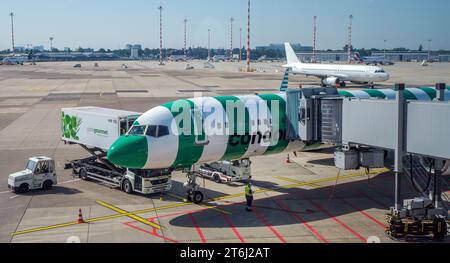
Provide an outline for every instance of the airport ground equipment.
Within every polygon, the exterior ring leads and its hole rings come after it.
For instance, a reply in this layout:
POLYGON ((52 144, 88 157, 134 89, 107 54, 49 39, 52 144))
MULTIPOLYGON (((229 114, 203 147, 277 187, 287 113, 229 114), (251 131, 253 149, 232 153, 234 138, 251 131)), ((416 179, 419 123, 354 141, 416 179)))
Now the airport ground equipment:
POLYGON ((402 208, 400 210, 396 210, 393 206, 387 216, 387 221, 389 224, 389 228, 387 232, 392 238, 401 239, 423 237, 430 237, 437 240, 443 240, 447 235, 447 219, 444 215, 449 212, 442 207, 436 207, 432 200, 428 198, 416 198, 414 199, 404 200, 402 208))
POLYGON ((31 190, 41 189, 45 190, 50 189, 57 184, 57 176, 55 170, 55 163, 53 159, 46 157, 33 157, 29 159, 25 170, 9 175, 8 180, 8 188, 18 193, 26 193, 31 190))
POLYGON ((391 168, 395 174, 395 204, 389 215, 390 228, 388 232, 392 237, 423 236, 431 235, 437 239, 441 239, 447 235, 447 226, 448 210, 442 202, 442 174, 449 174, 450 146, 448 116, 450 115, 449 92, 444 84, 437 84, 435 89, 428 88, 420 89, 405 89, 404 84, 397 84, 395 90, 387 91, 359 91, 343 98, 341 92, 331 88, 288 89, 287 96, 288 139, 302 141, 309 145, 317 142, 336 145, 335 163, 338 168, 348 170, 364 168, 368 169, 384 167, 391 168), (422 207, 415 209, 418 203, 417 199, 404 201, 400 190, 405 175, 409 175, 422 198, 426 198, 422 207), (419 188, 415 182, 421 174, 429 177, 429 183, 419 188), (378 99, 370 94, 371 93, 384 98, 378 99))
POLYGON ((89 153, 91 157, 71 161, 65 165, 65 169, 72 169, 73 173, 84 180, 90 180, 102 183, 112 187, 119 188, 127 193, 154 194, 169 191, 172 185, 171 180, 172 171, 168 169, 162 170, 128 169, 116 166, 107 160, 107 152, 110 147, 120 136, 124 136, 136 120, 142 114, 135 112, 121 111, 117 110, 93 107, 82 107, 78 108, 66 108, 61 110, 61 118, 62 140, 67 143, 79 145, 89 153))
POLYGON ((217 183, 224 183, 228 184, 230 183, 239 182, 247 180, 251 178, 251 163, 250 159, 240 159, 242 160, 229 161, 225 161, 215 162, 207 164, 202 165, 198 171, 201 176, 208 179, 215 181, 217 183))

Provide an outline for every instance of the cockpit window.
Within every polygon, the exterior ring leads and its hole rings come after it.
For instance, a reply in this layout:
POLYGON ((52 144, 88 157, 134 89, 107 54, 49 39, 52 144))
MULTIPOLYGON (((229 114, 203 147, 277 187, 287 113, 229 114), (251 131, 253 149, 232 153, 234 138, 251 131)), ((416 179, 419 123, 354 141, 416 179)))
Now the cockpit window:
POLYGON ((158 138, 163 137, 169 135, 169 127, 165 126, 159 126, 158 131, 158 138))
POLYGON ((169 135, 169 127, 160 125, 149 125, 146 131, 146 136, 152 137, 155 138, 160 138, 169 135))
POLYGON ((129 132, 128 135, 135 136, 140 136, 144 135, 146 127, 144 126, 133 126, 129 132))
POLYGON ((157 136, 157 126, 153 125, 149 125, 151 126, 148 126, 146 134, 147 136, 154 137, 156 138, 157 136))
POLYGON ((385 73, 385 70, 381 69, 382 70, 376 70, 375 73, 385 73))

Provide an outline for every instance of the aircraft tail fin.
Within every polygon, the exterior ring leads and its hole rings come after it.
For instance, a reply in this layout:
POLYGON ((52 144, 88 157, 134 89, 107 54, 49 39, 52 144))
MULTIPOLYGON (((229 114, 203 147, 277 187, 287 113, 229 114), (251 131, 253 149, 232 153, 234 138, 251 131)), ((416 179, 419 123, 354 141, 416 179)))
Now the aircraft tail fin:
POLYGON ((289 43, 285 43, 285 48, 287 60, 288 65, 297 63, 301 63, 294 51, 292 47, 289 43))
POLYGON ((285 92, 289 87, 289 69, 286 69, 283 79, 281 84, 280 91, 285 92))

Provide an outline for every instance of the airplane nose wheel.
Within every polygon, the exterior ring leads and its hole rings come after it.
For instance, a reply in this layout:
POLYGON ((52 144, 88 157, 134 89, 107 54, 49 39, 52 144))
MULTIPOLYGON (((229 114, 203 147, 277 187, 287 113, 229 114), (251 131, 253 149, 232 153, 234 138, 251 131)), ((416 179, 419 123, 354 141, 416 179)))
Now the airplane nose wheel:
POLYGON ((197 175, 195 172, 191 172, 187 173, 187 181, 184 185, 187 189, 187 200, 190 202, 194 202, 195 204, 199 204, 203 202, 204 198, 204 194, 200 191, 200 185, 196 183, 197 175))

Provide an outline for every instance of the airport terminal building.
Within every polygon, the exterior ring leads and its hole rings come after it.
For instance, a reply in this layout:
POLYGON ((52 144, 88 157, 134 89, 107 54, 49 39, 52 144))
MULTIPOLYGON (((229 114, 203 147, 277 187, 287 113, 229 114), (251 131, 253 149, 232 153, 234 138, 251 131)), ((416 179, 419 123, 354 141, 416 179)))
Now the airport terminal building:
MULTIPOLYGON (((424 60, 428 60, 429 54, 428 52, 386 52, 388 53, 380 52, 374 52, 370 55, 378 57, 382 57, 386 56, 386 61, 399 62, 420 62, 424 60)), ((317 52, 316 57, 317 61, 343 62, 348 60, 348 52, 317 52)), ((450 62, 450 55, 442 54, 431 54, 430 58, 432 61, 445 62, 450 62)), ((312 52, 298 52, 297 55, 301 61, 307 62, 312 60, 313 54, 312 52)))

